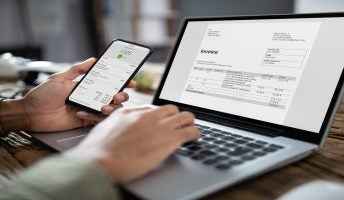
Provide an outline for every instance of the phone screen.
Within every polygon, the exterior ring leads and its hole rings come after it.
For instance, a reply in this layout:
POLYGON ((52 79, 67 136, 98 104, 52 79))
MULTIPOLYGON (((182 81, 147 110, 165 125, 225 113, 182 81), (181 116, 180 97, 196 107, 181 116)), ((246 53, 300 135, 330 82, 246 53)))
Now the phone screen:
POLYGON ((86 74, 74 89, 68 98, 67 101, 89 108, 93 110, 100 111, 102 106, 110 103, 114 95, 124 89, 126 85, 151 53, 151 48, 120 40, 115 40, 110 45, 103 55, 98 60, 94 65, 86 74))

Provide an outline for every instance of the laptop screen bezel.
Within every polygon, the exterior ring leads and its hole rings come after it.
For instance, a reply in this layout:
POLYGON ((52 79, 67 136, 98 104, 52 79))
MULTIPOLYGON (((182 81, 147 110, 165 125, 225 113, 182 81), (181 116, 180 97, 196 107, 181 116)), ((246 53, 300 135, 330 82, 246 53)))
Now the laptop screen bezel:
POLYGON ((180 103, 160 98, 160 95, 172 65, 175 56, 187 26, 189 22, 216 21, 250 20, 279 19, 314 18, 325 18, 344 17, 344 12, 339 13, 320 13, 298 14, 276 15, 232 16, 208 17, 199 17, 185 18, 181 26, 174 45, 168 58, 166 68, 154 97, 153 104, 159 106, 169 104, 177 105, 181 110, 185 110, 193 112, 197 118, 219 123, 221 124, 235 126, 239 128, 250 130, 261 130, 257 133, 268 134, 274 136, 283 136, 308 142, 319 145, 325 136, 328 126, 337 103, 338 103, 343 88, 344 76, 344 72, 342 71, 333 96, 320 129, 318 133, 286 126, 240 116, 203 108, 180 103))

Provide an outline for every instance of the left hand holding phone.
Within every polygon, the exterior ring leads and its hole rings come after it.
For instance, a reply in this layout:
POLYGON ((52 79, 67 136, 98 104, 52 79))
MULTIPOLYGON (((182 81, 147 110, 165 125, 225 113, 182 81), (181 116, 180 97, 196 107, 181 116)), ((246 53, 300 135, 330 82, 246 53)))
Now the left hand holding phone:
MULTIPOLYGON (((87 112, 80 108, 65 104, 65 100, 77 83, 73 80, 80 75, 84 74, 89 70, 96 60, 97 59, 91 58, 79 64, 74 65, 68 70, 50 76, 47 81, 46 81, 29 92, 23 99, 19 100, 26 114, 25 115, 27 123, 27 127, 21 129, 23 130, 38 131, 38 132, 49 131, 61 131, 91 125, 104 119, 108 115, 118 108, 122 107, 122 103, 128 100, 128 94, 124 92, 120 92, 113 97, 114 103, 103 106, 101 110, 103 115, 99 115, 87 112)), ((135 81, 131 81, 126 87, 135 87, 135 81)))

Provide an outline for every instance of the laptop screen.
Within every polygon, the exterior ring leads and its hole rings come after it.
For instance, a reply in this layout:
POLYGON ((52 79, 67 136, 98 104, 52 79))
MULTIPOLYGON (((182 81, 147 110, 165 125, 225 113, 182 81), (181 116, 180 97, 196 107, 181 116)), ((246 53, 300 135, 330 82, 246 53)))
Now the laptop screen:
POLYGON ((309 18, 238 20, 188 21, 179 44, 177 48, 167 76, 158 98, 170 101, 244 117, 271 123, 318 133, 321 127, 340 77, 344 64, 344 17, 331 17, 329 18, 309 18))

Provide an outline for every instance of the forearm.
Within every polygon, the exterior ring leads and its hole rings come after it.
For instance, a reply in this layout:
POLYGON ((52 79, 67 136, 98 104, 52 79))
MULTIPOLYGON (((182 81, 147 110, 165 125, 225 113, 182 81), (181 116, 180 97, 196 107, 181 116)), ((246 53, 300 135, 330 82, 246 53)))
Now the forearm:
POLYGON ((116 189, 111 183, 108 177, 95 165, 93 163, 71 157, 61 155, 52 157, 38 163, 23 173, 19 175, 19 177, 0 190, 0 200, 10 200, 14 199, 33 200, 48 200, 71 199, 76 199, 91 200, 95 199, 100 200, 118 200, 120 197, 116 189))
POLYGON ((0 103, 0 125, 4 132, 14 131, 23 130, 28 130, 29 125, 29 121, 26 117, 26 115, 22 100, 5 100, 0 103))

